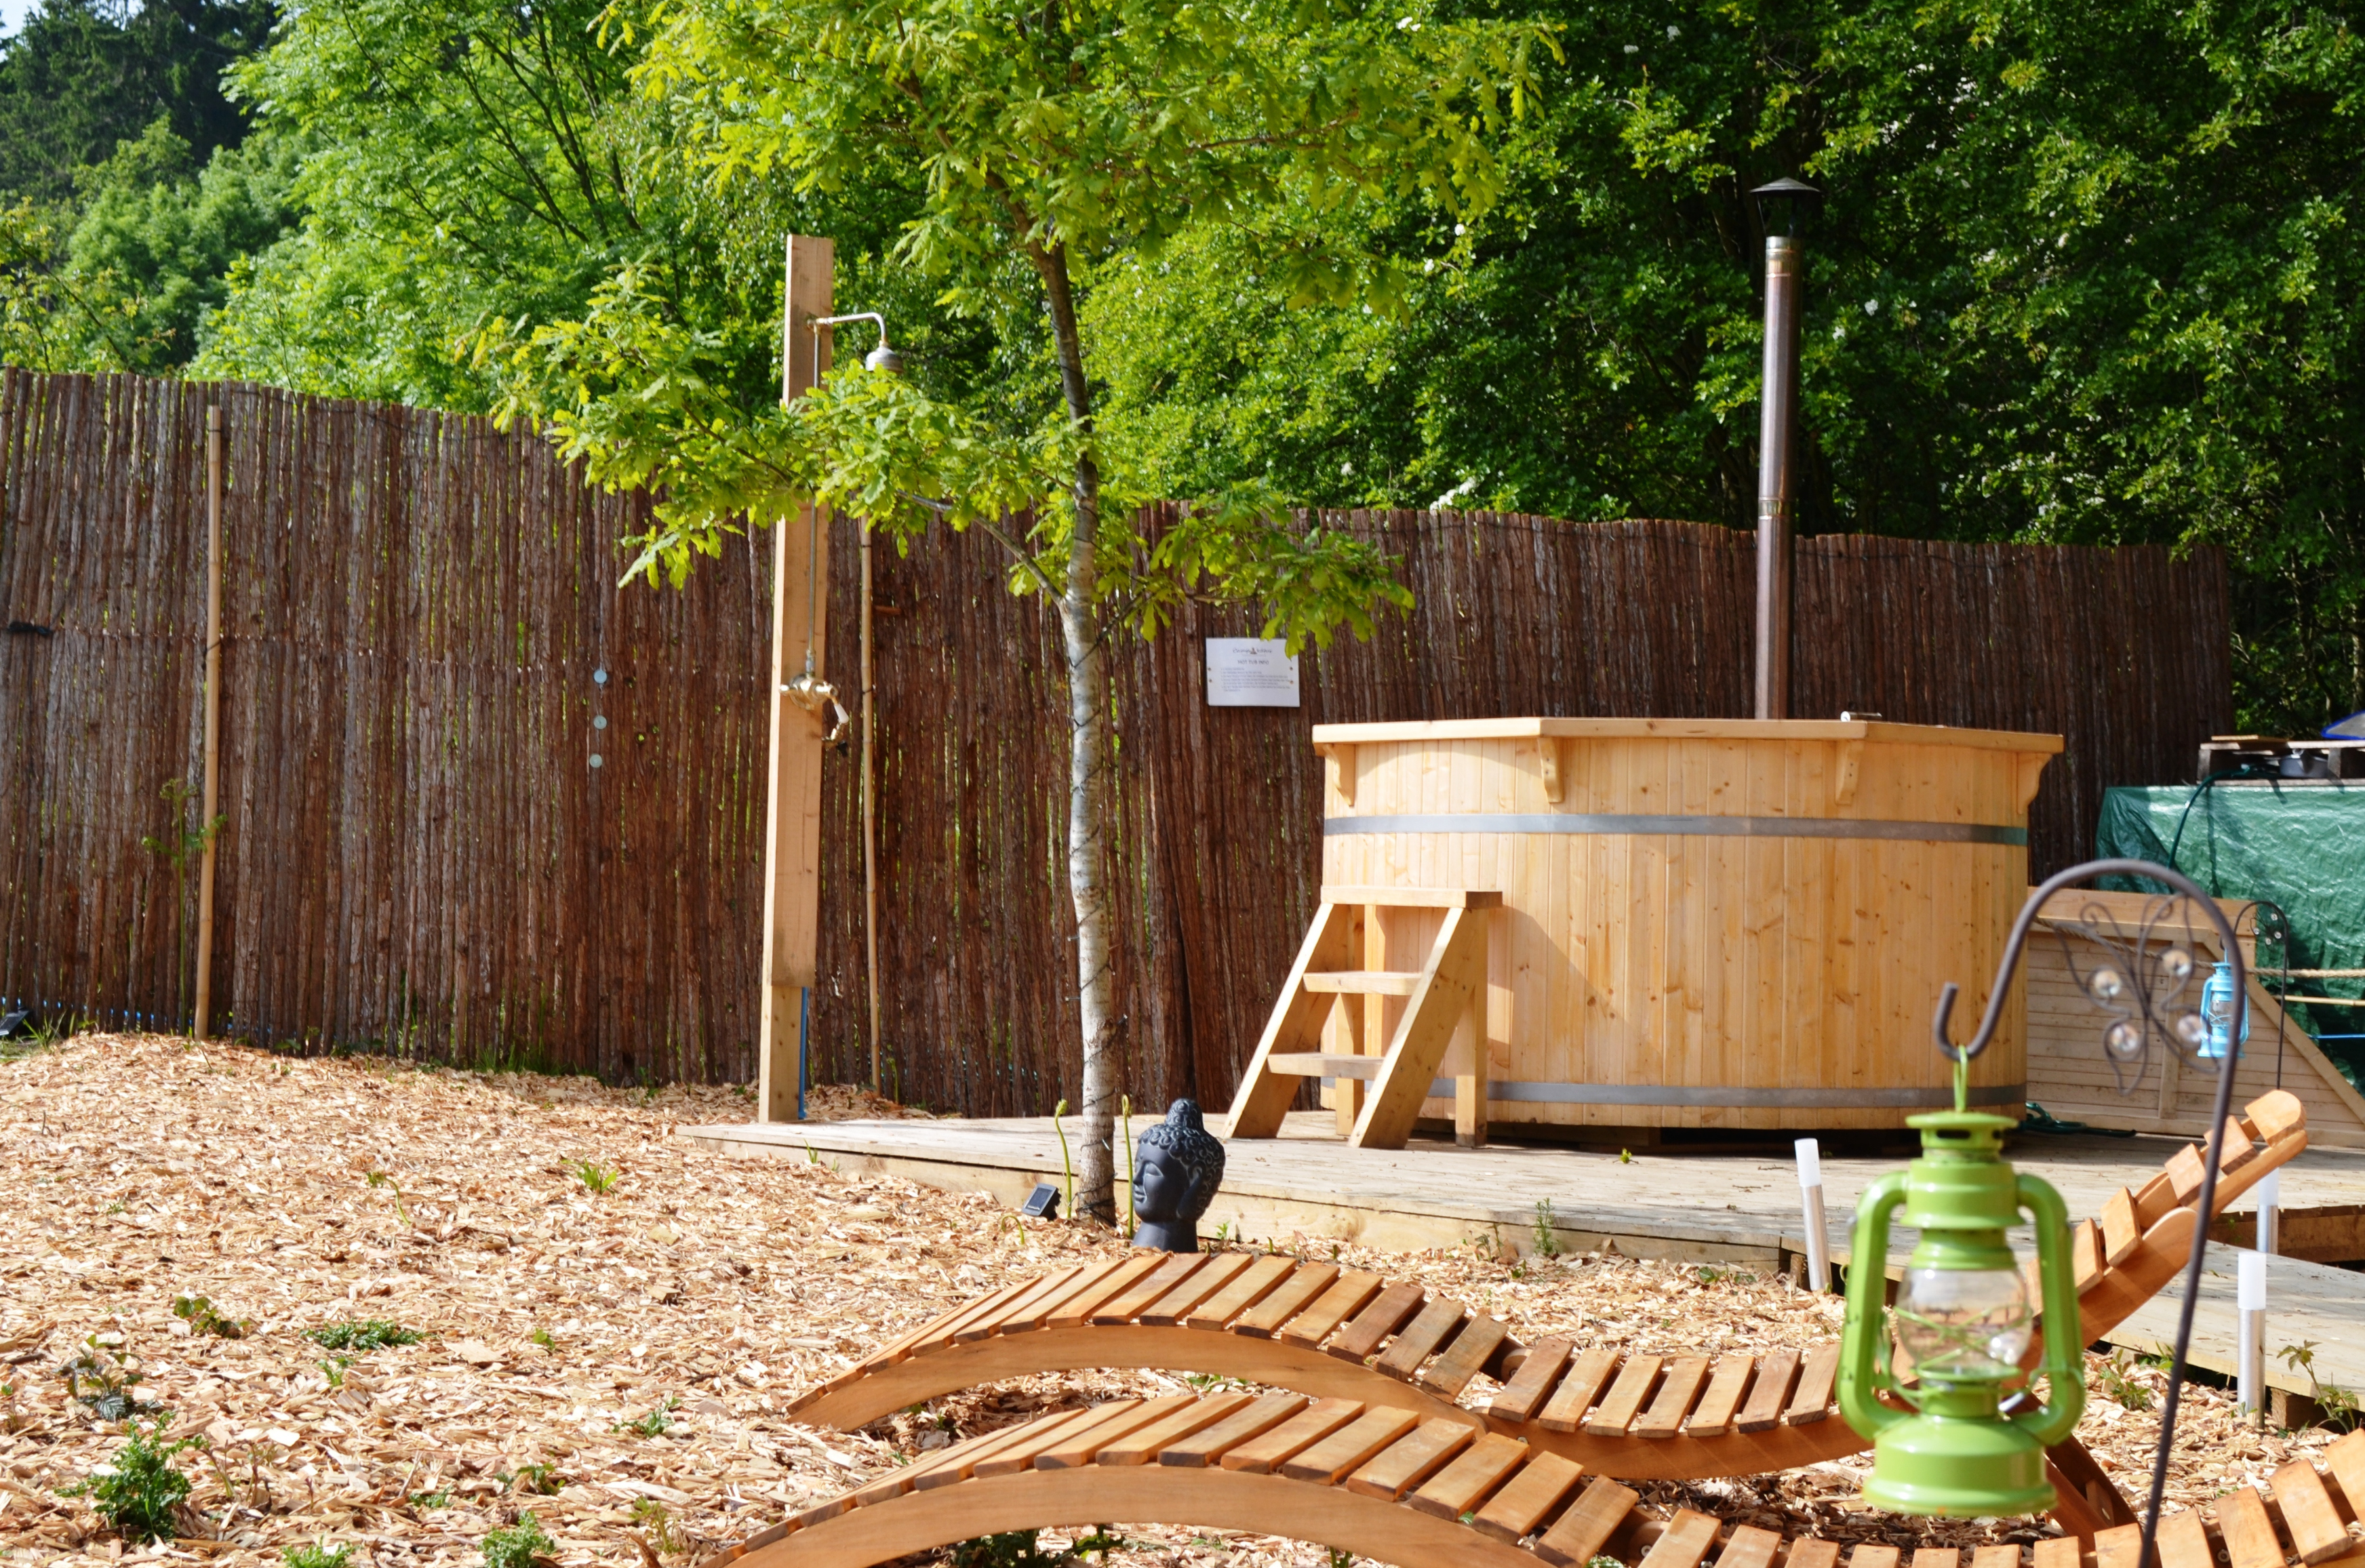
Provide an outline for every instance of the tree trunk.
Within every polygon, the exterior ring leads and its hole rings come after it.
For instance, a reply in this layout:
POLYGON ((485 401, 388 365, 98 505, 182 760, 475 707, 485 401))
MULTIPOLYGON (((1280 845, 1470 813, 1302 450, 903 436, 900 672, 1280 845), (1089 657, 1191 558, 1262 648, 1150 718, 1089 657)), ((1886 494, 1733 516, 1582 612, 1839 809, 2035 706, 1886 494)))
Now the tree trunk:
MULTIPOLYGON (((1108 766, 1109 678, 1103 630, 1094 600, 1100 497, 1097 465, 1088 453, 1079 458, 1073 483, 1075 519, 1065 588, 1059 605, 1070 704, 1070 773, 1067 843, 1069 882, 1076 916, 1082 1060, 1077 1210, 1105 1222, 1115 1222, 1111 1139, 1118 1094, 1106 855, 1110 809, 1108 766)), ((1037 246, 1032 253, 1048 297, 1065 399, 1078 429, 1089 436, 1093 419, 1064 249, 1037 246)))

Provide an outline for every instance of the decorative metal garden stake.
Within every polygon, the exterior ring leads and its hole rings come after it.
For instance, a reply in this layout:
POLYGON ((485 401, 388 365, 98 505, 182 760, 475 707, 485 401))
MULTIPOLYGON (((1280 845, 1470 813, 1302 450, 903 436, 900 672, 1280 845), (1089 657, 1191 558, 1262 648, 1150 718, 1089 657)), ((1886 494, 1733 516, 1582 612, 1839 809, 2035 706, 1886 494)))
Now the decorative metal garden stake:
POLYGON ((1762 720, 1788 718, 1791 589, 1791 533, 1801 262, 1798 232, 1822 199, 1819 190, 1787 177, 1752 190, 1765 232, 1765 319, 1761 387, 1760 472, 1758 492, 1756 653, 1754 717, 1762 720))
MULTIPOLYGON (((2247 1036, 2246 971, 2234 928, 2220 905, 2172 868, 2114 857, 2070 867, 2034 888, 2012 928, 1975 1037, 1958 1047, 1948 1031, 1958 986, 1945 984, 1933 1019, 1933 1043, 1956 1065, 1956 1111, 1909 1118, 1923 1134, 1923 1158, 1867 1191, 1860 1207, 1849 1275, 1838 1394, 1844 1418, 1875 1445, 1875 1473, 1866 1499, 1906 1514, 1999 1515, 2030 1512, 2054 1504, 2042 1450, 2068 1434, 2083 1406, 2081 1332, 2048 1333, 2037 1374, 2048 1382, 2046 1405, 2007 1417, 2000 1398, 2031 1342, 2026 1292, 2003 1234, 2024 1209, 2036 1222, 2045 1326, 2079 1325, 2063 1203, 2047 1183, 2012 1172, 1997 1143, 2011 1120, 1967 1113, 1968 1066, 1996 1036, 2028 936, 2042 916, 2057 930, 2079 988, 2107 1018, 2099 1041, 2124 1095, 2142 1081, 2154 1049, 2172 1050, 2218 1070, 2196 1212, 2214 1214, 2237 1048, 2210 1053, 2204 1010, 2184 1001, 2196 974, 2196 932, 2189 918, 2180 937, 2166 920, 2180 904, 2202 913, 2227 972, 2228 1046, 2247 1036), (1893 1311, 1897 1338, 1918 1383, 1909 1391, 1889 1372, 1888 1324, 1881 1306, 1889 1217, 1900 1210, 1922 1231, 1893 1311), (2132 932, 2100 901, 2074 912, 2046 913, 2049 900, 2078 883, 2105 876, 2165 886, 2168 895, 2144 898, 2132 932), (2070 934, 2102 948, 2105 960, 2080 965, 2070 934)), ((2137 1562, 2152 1562, 2210 1227, 2195 1226, 2186 1269, 2137 1562)))
POLYGON ((2075 1334, 2047 1338, 2038 1372, 2049 1383, 2045 1404, 2008 1417, 2001 1406, 2032 1339, 2034 1320, 2021 1271, 2004 1234, 2025 1212, 2034 1220, 2043 1303, 2047 1321, 2075 1323, 2078 1310, 2065 1204, 2049 1182, 2014 1170, 2000 1153, 2000 1139, 2015 1119, 1967 1111, 1967 1062, 1956 1063, 1956 1109, 1908 1118, 1922 1136, 1922 1154, 1903 1172, 1886 1175, 1863 1194, 1855 1232, 1838 1389, 1843 1415, 1874 1447, 1874 1474, 1864 1489, 1866 1501, 1902 1514, 1963 1517, 2023 1515, 2051 1509, 2057 1498, 2046 1474, 2046 1449, 2073 1430, 2084 1406, 2080 1341, 2075 1334), (1882 1311, 1889 1222, 1902 1209, 1902 1221, 1921 1232, 1892 1310, 1882 1311), (1902 1386, 1889 1367, 1890 1322, 1898 1347, 1910 1361, 1915 1385, 1902 1386), (1910 1406, 1902 1410, 1882 1401, 1885 1393, 1910 1406))

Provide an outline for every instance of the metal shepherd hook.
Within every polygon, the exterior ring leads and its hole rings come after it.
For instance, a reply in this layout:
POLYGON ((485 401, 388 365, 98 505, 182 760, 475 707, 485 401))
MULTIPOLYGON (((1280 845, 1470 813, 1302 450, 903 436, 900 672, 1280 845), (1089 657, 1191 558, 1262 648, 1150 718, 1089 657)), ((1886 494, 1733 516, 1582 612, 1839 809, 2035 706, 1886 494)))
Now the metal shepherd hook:
MULTIPOLYGON (((1949 1023, 1959 988, 1951 981, 1945 986, 1933 1016, 1933 1035, 1939 1050, 1956 1064, 1967 1064, 1986 1048, 1995 1033, 2029 933, 2045 905, 2057 891, 2090 879, 2109 875, 2142 878, 2164 885, 2204 909, 2218 935, 2221 954, 2231 968, 2236 1008, 2232 1038, 2236 1043, 2244 1036, 2247 1005, 2247 971, 2234 927, 2215 900, 2175 869, 2138 859, 2113 858, 2087 862, 2057 874, 2035 889, 2015 922, 1978 1030, 1970 1041, 1957 1047, 1950 1040, 1949 1023)), ((2147 1505, 2137 1563, 2150 1563, 2153 1556, 2210 1226, 2203 1223, 2194 1227, 2147 1505)), ((2214 1106, 2197 1212, 2203 1216, 2214 1212, 2215 1190, 2222 1163, 2238 1049, 2230 1044, 2220 1059, 2214 1106)), ((2154 1021, 2146 1016, 2146 1041, 2154 1021)))

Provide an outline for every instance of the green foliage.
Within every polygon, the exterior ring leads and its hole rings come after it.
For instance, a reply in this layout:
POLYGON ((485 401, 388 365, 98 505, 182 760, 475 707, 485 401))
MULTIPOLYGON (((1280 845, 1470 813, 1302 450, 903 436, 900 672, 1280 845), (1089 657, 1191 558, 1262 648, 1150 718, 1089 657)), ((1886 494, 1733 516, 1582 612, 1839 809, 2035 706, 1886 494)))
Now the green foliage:
POLYGON ((420 1342, 421 1335, 389 1320, 337 1321, 304 1331, 304 1337, 331 1351, 350 1350, 366 1352, 391 1347, 407 1346, 420 1342))
POLYGON ((193 1333, 231 1339, 243 1338, 252 1329, 252 1322, 223 1316, 205 1296, 183 1294, 174 1298, 172 1307, 174 1316, 187 1324, 193 1333))
POLYGON ((0 46, 0 191, 47 202, 62 200, 75 190, 80 174, 158 122, 201 160, 242 140, 244 121, 222 93, 222 66, 257 48, 270 28, 277 8, 266 0, 132 0, 120 6, 92 0, 44 0, 0 46))
POLYGON ((632 1521, 645 1532, 648 1544, 660 1555, 669 1555, 688 1551, 689 1543, 665 1506, 655 1499, 640 1498, 634 1500, 631 1509, 632 1521))
POLYGON ((2122 1350, 2114 1352, 2109 1360, 2098 1362, 2094 1370, 2097 1385, 2128 1412, 2141 1412, 2151 1408, 2152 1390, 2134 1374, 2140 1364, 2128 1351, 2122 1350))
POLYGON ((672 1413, 678 1406, 678 1396, 667 1395, 663 1401, 641 1417, 618 1423, 614 1429, 619 1432, 652 1438, 666 1434, 676 1423, 672 1413))
POLYGON ((1534 1250, 1541 1256, 1547 1258, 1557 1257, 1561 1251, 1556 1227, 1556 1220, 1551 1200, 1546 1199, 1536 1202, 1534 1226, 1534 1250))
POLYGON ((285 1549, 282 1553, 285 1568, 349 1568, 351 1545, 342 1544, 331 1548, 323 1540, 309 1546, 297 1546, 285 1549))
POLYGON ((611 1190, 620 1179, 622 1173, 616 1169, 604 1167, 588 1159, 567 1161, 567 1168, 577 1175, 584 1186, 592 1193, 603 1194, 611 1190))
POLYGON ((70 1397, 90 1408, 101 1420, 117 1421, 156 1410, 158 1406, 139 1399, 134 1390, 146 1377, 111 1347, 101 1344, 95 1334, 86 1338, 81 1350, 55 1369, 66 1384, 70 1397))
POLYGON ((2314 1352, 2318 1343, 2310 1339, 2296 1345, 2286 1344, 2277 1354, 2292 1369, 2308 1373, 2323 1425, 2345 1432, 2356 1430, 2365 1417, 2356 1394, 2339 1385, 2325 1383, 2315 1373, 2314 1352))
POLYGON ((481 1541, 483 1568, 535 1568, 537 1562, 555 1557, 556 1544, 543 1529, 536 1516, 528 1511, 511 1527, 488 1532, 481 1541))
POLYGON ((202 1435, 166 1442, 162 1438, 172 1418, 169 1414, 158 1417, 144 1431, 135 1419, 128 1424, 129 1438, 106 1467, 83 1482, 61 1490, 63 1495, 90 1497, 94 1510, 127 1542, 136 1544, 175 1538, 175 1511, 191 1491, 190 1480, 170 1462, 181 1451, 207 1446, 202 1435))
POLYGON ((1063 1554, 1042 1551, 1037 1543, 1038 1529, 1026 1529, 978 1537, 955 1544, 952 1549, 954 1568, 1054 1568, 1065 1561, 1063 1554))
POLYGON ((566 1485, 566 1477, 559 1473, 554 1465, 544 1461, 522 1465, 514 1473, 498 1472, 494 1479, 503 1489, 538 1495, 555 1495, 566 1485))

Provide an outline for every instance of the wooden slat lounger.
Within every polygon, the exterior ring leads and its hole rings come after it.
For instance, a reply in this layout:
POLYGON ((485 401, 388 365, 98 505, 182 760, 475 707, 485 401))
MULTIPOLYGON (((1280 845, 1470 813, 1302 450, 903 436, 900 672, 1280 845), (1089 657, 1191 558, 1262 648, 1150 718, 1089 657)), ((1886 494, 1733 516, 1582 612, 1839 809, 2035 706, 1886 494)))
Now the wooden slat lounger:
MULTIPOLYGON (((789 1406, 794 1418, 847 1429, 951 1392, 1011 1376, 1088 1368, 1132 1368, 1206 1372, 1511 1436, 1599 1473, 1633 1481, 1764 1473, 1844 1456, 1866 1446, 1833 1409, 1837 1340, 1806 1350, 1710 1357, 1627 1355, 1551 1338, 1522 1346, 1487 1315, 1369 1273, 1249 1253, 1182 1256, 1142 1252, 1019 1282, 922 1327, 789 1406), (1502 1385, 1482 1407, 1459 1403, 1483 1373, 1502 1385)), ((2081 1344, 2095 1341, 2174 1278, 2188 1259, 2204 1155, 2188 1144, 2141 1190, 2122 1190, 2072 1237, 2080 1288, 2081 1344)), ((2295 1096, 2278 1090, 2246 1107, 2216 1189, 2220 1208, 2305 1147, 2304 1113, 2295 1096)))
MULTIPOLYGON (((862 1568, 982 1535, 1037 1528, 1155 1524, 1228 1529, 1299 1539, 1409 1568, 1582 1568, 1601 1554, 1637 1568, 1833 1568, 1844 1548, 1681 1509, 1664 1518, 1640 1506, 1634 1490, 1535 1446, 1456 1422, 1347 1401, 1239 1394, 1115 1401, 971 1439, 801 1513, 706 1561, 700 1568, 862 1568)), ((2159 1568, 2214 1568, 2220 1542, 2233 1568, 2358 1568, 2365 1551, 2343 1520, 2365 1506, 2365 1433, 2349 1434, 2327 1450, 2328 1474, 2301 1458, 2274 1474, 2271 1498, 2241 1487, 2221 1501, 2214 1521, 2190 1511, 2165 1519, 2158 1540, 2159 1568)), ((2141 1532, 2132 1525, 2101 1532, 2090 1549, 2074 1535, 2036 1544, 2031 1568, 2115 1568, 2135 1562, 2141 1532)), ((1915 1551, 1911 1568, 2023 1568, 2021 1547, 1978 1547, 1967 1566, 1952 1547, 1915 1551)), ((1849 1568, 1900 1568, 1896 1546, 1847 1548, 1849 1568)))

